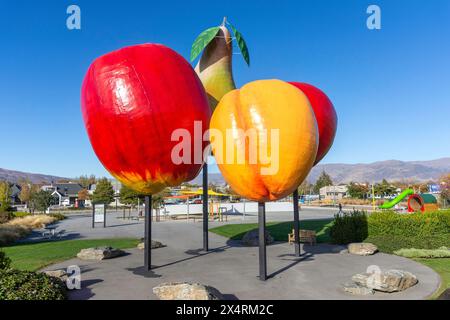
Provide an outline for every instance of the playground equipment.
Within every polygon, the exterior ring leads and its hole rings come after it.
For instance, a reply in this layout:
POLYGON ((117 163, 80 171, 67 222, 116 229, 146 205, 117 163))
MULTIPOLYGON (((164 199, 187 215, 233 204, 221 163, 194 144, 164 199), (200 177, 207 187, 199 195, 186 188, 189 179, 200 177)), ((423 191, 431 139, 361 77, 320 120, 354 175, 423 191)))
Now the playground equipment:
POLYGON ((378 207, 381 209, 389 209, 393 207, 400 202, 409 195, 408 202, 408 212, 424 212, 429 211, 438 210, 437 199, 433 195, 429 194, 417 194, 411 189, 406 189, 399 195, 394 199, 378 207))
POLYGON ((408 212, 421 212, 434 211, 439 209, 437 202, 437 200, 433 195, 429 194, 414 194, 409 197, 408 202, 408 212))
POLYGON ((381 209, 389 209, 393 207, 400 202, 406 197, 415 193, 414 192, 412 189, 407 189, 402 192, 402 193, 392 200, 383 204, 378 207, 381 209))

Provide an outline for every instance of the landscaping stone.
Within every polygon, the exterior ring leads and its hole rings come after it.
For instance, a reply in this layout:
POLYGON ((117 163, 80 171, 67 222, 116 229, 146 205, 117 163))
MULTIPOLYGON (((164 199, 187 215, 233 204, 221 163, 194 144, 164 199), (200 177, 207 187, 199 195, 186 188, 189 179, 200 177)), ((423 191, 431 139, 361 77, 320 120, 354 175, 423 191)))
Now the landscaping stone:
POLYGON ((222 300, 224 299, 221 293, 215 288, 197 283, 191 283, 186 282, 182 283, 164 283, 154 288, 153 289, 153 293, 161 300, 222 300))
POLYGON ((366 256, 375 254, 378 250, 377 246, 373 244, 369 243, 352 243, 348 245, 348 252, 351 254, 366 256))
MULTIPOLYGON (((165 247, 165 245, 158 241, 156 241, 152 240, 151 250, 152 249, 156 249, 160 248, 165 247)), ((138 244, 137 248, 141 250, 144 250, 145 247, 145 243, 143 241, 138 244)))
POLYGON ((124 255, 125 252, 119 249, 117 249, 109 247, 100 247, 98 248, 90 248, 81 250, 77 255, 78 258, 84 260, 93 260, 100 261, 102 260, 115 258, 124 255))
POLYGON ((66 282, 66 281, 68 277, 67 273, 65 270, 59 269, 61 270, 47 271, 42 272, 47 275, 47 276, 59 278, 61 281, 66 282))
POLYGON ((357 274, 352 277, 352 280, 358 285, 371 289, 384 292, 396 292, 403 291, 413 286, 418 283, 417 277, 411 273, 406 271, 398 270, 389 270, 384 272, 376 273, 371 273, 357 274))
POLYGON ((373 289, 372 289, 355 284, 345 284, 343 288, 345 292, 349 293, 353 295, 359 295, 363 296, 368 295, 372 295, 375 293, 373 289))
MULTIPOLYGON (((242 239, 242 243, 247 246, 258 246, 259 244, 259 234, 258 230, 253 230, 248 232, 247 232, 242 239)), ((268 231, 266 231, 265 236, 266 245, 272 244, 274 241, 273 237, 272 237, 268 231)))
POLYGON ((336 246, 331 249, 332 253, 344 254, 348 254, 349 252, 347 248, 343 246, 336 246))

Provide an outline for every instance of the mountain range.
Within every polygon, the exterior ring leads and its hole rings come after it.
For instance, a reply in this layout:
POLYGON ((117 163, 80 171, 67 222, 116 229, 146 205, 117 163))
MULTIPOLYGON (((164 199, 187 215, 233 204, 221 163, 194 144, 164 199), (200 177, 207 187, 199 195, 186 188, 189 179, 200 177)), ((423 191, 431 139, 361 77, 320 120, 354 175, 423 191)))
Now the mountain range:
MULTIPOLYGON (((436 180, 444 174, 450 173, 450 157, 426 161, 406 161, 392 160, 382 161, 365 164, 361 163, 357 164, 320 164, 312 169, 307 179, 311 183, 315 183, 319 176, 323 171, 330 175, 335 184, 354 182, 379 182, 385 179, 389 181, 398 181, 402 180, 419 181, 423 181, 436 180)), ((216 184, 224 184, 223 176, 219 173, 209 175, 210 182, 216 184)), ((201 175, 194 180, 194 184, 201 184, 202 180, 201 175)))
MULTIPOLYGON (((392 160, 382 161, 366 164, 320 164, 313 168, 308 178, 309 183, 314 183, 323 171, 327 172, 331 177, 335 184, 353 182, 378 182, 385 178, 389 181, 408 180, 426 181, 437 179, 445 173, 450 173, 450 157, 426 161, 404 161, 392 160)), ((4 169, 0 169, 0 180, 4 180, 15 183, 23 179, 27 179, 34 183, 49 183, 61 180, 71 180, 67 178, 50 175, 22 172, 4 169)), ((224 184, 224 179, 220 173, 211 173, 209 176, 209 182, 217 185, 224 184)), ((200 175, 190 183, 201 185, 202 181, 202 176, 200 175)))

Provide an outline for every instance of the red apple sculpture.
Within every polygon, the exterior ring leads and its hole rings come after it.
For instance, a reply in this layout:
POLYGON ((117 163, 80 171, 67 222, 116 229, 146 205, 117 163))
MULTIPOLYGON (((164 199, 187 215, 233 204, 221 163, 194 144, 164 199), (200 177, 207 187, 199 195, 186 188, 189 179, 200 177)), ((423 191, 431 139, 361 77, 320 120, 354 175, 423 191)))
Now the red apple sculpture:
POLYGON ((296 82, 288 82, 303 92, 309 100, 314 111, 318 125, 319 137, 319 146, 314 165, 318 164, 323 159, 330 149, 334 141, 336 133, 338 120, 336 112, 332 103, 325 93, 316 87, 309 84, 296 82))
MULTIPOLYGON (((82 114, 90 141, 96 154, 106 169, 122 183, 143 194, 154 194, 169 186, 175 186, 195 178, 201 169, 202 164, 194 161, 194 151, 199 145, 195 145, 194 136, 202 138, 209 125, 211 114, 207 97, 201 82, 189 63, 176 52, 162 45, 152 44, 145 44, 123 48, 105 55, 94 61, 87 72, 82 87, 82 114), (178 128, 190 134, 189 145, 192 151, 192 163, 175 164, 171 156, 173 149, 181 141, 172 141, 172 134, 178 128), (201 123, 201 132, 194 133, 194 127, 197 131, 201 123)), ((207 146, 208 142, 201 142, 201 153, 207 146)))

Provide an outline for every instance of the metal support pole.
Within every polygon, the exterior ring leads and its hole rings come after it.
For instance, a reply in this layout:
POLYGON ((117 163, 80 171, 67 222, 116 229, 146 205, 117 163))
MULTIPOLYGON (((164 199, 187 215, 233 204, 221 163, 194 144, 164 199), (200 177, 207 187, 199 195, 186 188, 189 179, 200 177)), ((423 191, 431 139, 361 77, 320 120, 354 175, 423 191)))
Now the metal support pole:
POLYGON ((152 228, 151 226, 152 222, 152 197, 151 195, 149 196, 145 196, 145 225, 144 254, 144 266, 146 271, 150 271, 151 269, 151 258, 152 236, 152 232, 151 234, 152 228))
POLYGON ((205 252, 209 251, 208 229, 208 218, 209 220, 208 213, 208 165, 206 162, 203 168, 203 194, 202 198, 203 212, 203 248, 205 252))
POLYGON ((95 228, 95 205, 96 204, 92 203, 92 228, 95 228))
POLYGON ((259 279, 262 281, 266 281, 267 277, 267 268, 266 247, 265 235, 266 231, 265 224, 266 219, 265 214, 265 203, 261 202, 258 205, 258 212, 259 234, 259 279))
POLYGON ((301 254, 300 242, 300 238, 299 231, 300 233, 299 222, 299 195, 298 190, 295 190, 293 194, 293 198, 294 220, 294 236, 295 252, 295 256, 299 257, 301 254))

